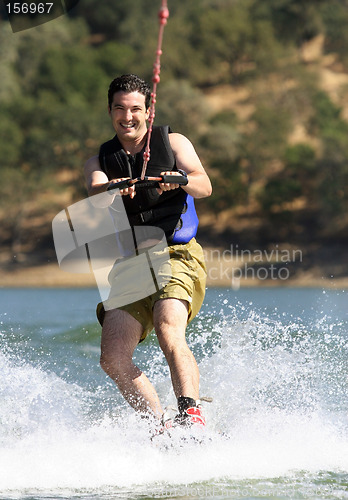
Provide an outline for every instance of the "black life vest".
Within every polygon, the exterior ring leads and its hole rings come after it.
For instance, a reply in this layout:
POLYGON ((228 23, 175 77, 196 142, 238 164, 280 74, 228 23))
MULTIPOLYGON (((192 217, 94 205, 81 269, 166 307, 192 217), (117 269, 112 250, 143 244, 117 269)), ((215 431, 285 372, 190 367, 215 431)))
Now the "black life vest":
MULTIPOLYGON (((129 196, 123 197, 125 209, 131 226, 155 226, 161 228, 165 233, 168 243, 173 244, 187 242, 196 235, 198 224, 193 198, 182 189, 178 189, 164 192, 160 195, 155 188, 140 188, 135 185, 136 195, 132 200, 129 196)), ((106 174, 109 180, 125 177, 135 178, 140 176, 143 164, 143 157, 144 149, 133 156, 126 154, 116 134, 113 139, 105 143, 100 147, 99 160, 101 168, 106 174)), ((146 175, 151 176, 158 176, 165 171, 176 171, 175 159, 168 137, 170 130, 168 126, 155 126, 152 132, 150 143, 151 156, 147 166, 146 175)))

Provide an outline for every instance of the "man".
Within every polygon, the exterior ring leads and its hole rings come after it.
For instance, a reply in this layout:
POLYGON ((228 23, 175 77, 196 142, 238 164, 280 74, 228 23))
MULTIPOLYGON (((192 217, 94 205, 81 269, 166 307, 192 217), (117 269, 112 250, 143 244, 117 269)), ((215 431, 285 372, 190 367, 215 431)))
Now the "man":
MULTIPOLYGON (((150 160, 145 174, 150 175, 168 173, 187 176, 188 183, 183 188, 178 184, 160 183, 158 189, 146 190, 137 190, 135 185, 120 190, 130 224, 136 226, 141 225, 147 216, 146 224, 162 228, 168 240, 172 275, 170 281, 163 289, 144 299, 115 309, 105 310, 102 303, 98 305, 97 314, 102 326, 101 353, 101 367, 114 380, 123 396, 136 411, 154 416, 163 423, 163 411, 157 393, 147 377, 132 361, 133 352, 138 344, 154 328, 161 348, 169 365, 174 392, 178 401, 179 412, 174 423, 186 425, 206 425, 199 404, 199 371, 195 359, 186 342, 185 336, 187 324, 199 310, 204 298, 206 273, 202 249, 195 240, 194 209, 188 199, 208 197, 211 193, 211 183, 190 141, 180 134, 168 132, 168 127, 154 127, 151 138, 150 160), (186 209, 188 214, 185 233, 182 224, 186 209)), ((147 121, 150 111, 150 89, 144 81, 135 75, 124 75, 112 81, 108 94, 108 109, 116 135, 112 140, 102 145, 98 156, 93 157, 86 162, 85 175, 89 197, 105 192, 111 184, 127 178, 137 178, 140 174, 147 135, 147 121)))

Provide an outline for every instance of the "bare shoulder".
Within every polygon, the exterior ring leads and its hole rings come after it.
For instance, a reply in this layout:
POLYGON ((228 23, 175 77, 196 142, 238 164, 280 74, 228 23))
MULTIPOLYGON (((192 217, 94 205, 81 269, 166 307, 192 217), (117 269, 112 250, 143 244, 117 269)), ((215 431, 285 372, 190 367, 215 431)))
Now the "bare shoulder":
POLYGON ((184 170, 188 173, 192 173, 194 171, 203 171, 203 167, 193 145, 189 139, 183 135, 177 133, 169 134, 170 143, 176 160, 177 167, 184 170))
POLYGON ((177 133, 171 133, 169 136, 170 144, 174 154, 177 168, 185 171, 188 176, 189 182, 184 188, 186 192, 195 198, 201 198, 210 196, 212 190, 209 178, 197 154, 193 145, 189 139, 181 134, 177 133))
POLYGON ((85 173, 90 173, 94 171, 101 171, 98 155, 92 157, 87 160, 84 166, 85 173))
POLYGON ((174 152, 179 152, 182 148, 186 149, 187 148, 193 149, 193 146, 189 139, 183 135, 178 133, 170 133, 169 136, 169 140, 172 148, 174 152))
POLYGON ((109 180, 105 172, 101 169, 99 160, 99 156, 94 156, 86 161, 84 168, 84 175, 89 195, 96 194, 105 190, 105 186, 109 180), (102 187, 102 189, 99 188, 102 187))

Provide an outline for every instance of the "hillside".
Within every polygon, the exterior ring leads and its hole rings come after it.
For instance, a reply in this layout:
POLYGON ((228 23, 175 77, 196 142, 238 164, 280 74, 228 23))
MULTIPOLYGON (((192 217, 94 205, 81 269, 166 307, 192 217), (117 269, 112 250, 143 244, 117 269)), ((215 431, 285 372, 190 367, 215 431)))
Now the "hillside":
MULTIPOLYGON (((235 113, 238 117, 241 130, 252 127, 253 116, 255 112, 255 101, 268 93, 271 86, 272 97, 275 102, 284 96, 284 86, 286 92, 298 86, 298 82, 291 78, 285 81, 282 76, 274 74, 270 78, 252 81, 252 85, 220 85, 207 89, 204 95, 209 105, 216 113, 229 111, 235 113)), ((340 111, 340 115, 343 120, 348 120, 348 72, 339 59, 338 55, 333 53, 327 54, 323 52, 324 38, 321 34, 302 45, 298 55, 299 59, 305 66, 307 72, 315 77, 318 87, 327 94, 340 111)), ((213 220, 210 216, 203 218, 203 225, 208 229, 214 219, 213 230, 214 238, 229 231, 241 235, 245 232, 247 240, 256 245, 261 239, 250 234, 258 230, 263 231, 268 224, 262 217, 259 205, 249 198, 249 203, 241 204, 218 212, 213 220)), ((306 124, 306 109, 298 113, 292 127, 288 130, 287 144, 291 146, 306 144, 310 145, 319 155, 322 149, 322 143, 316 135, 311 135, 306 124)), ((346 211, 339 216, 339 222, 332 220, 318 236, 318 242, 323 243, 337 239, 337 243, 343 242, 348 239, 348 215, 346 211)), ((286 204, 286 209, 293 213, 310 211, 309 203, 302 196, 286 204)), ((267 171, 263 171, 264 178, 258 181, 265 186, 267 179, 267 175, 272 176, 275 171, 280 170, 284 167, 271 161, 267 171)), ((304 243, 310 243, 305 235, 298 235, 298 241, 304 243)), ((277 236, 277 230, 271 239, 277 236)), ((344 161, 348 163, 348 156, 344 161)))
MULTIPOLYGON (((336 11, 328 0, 310 1, 305 6, 296 0, 285 0, 279 5, 270 0, 226 1, 205 0, 205 10, 180 0, 171 8, 171 17, 166 30, 162 72, 156 109, 156 123, 170 123, 174 130, 185 134, 192 140, 213 182, 213 197, 197 202, 201 223, 199 237, 207 248, 233 252, 237 270, 241 249, 255 270, 262 265, 255 257, 261 251, 267 264, 276 249, 300 251, 302 258, 286 264, 293 278, 299 280, 341 280, 348 274, 344 250, 348 238, 348 144, 346 140, 348 132, 348 40, 345 29, 348 10, 347 4, 334 0, 336 11)), ((0 263, 4 272, 56 263, 51 227, 52 218, 61 210, 86 196, 82 173, 83 164, 112 133, 105 107, 106 88, 115 74, 133 71, 151 79, 156 14, 154 4, 148 13, 145 0, 121 2, 111 9, 107 0, 100 4, 96 13, 94 2, 86 0, 67 18, 13 36, 5 22, 0 25, 0 41, 7 50, 0 53, 3 81, 0 91, 0 146, 2 169, 0 220, 0 263), (152 17, 140 35, 137 21, 146 15, 152 17)), ((231 280, 222 268, 221 280, 231 280)))

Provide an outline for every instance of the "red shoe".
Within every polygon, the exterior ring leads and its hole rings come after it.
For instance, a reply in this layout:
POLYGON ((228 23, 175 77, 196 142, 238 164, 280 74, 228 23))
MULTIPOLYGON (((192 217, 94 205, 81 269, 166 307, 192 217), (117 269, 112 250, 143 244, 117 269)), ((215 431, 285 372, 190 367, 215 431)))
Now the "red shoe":
POLYGON ((179 414, 174 407, 170 406, 166 408, 164 413, 162 416, 160 424, 151 439, 164 434, 171 436, 171 431, 176 428, 197 429, 204 430, 206 425, 206 420, 204 416, 202 406, 200 405, 200 401, 195 401, 194 399, 186 397, 179 397, 178 400, 179 414))
POLYGON ((205 418, 202 411, 202 408, 199 404, 197 407, 191 407, 186 410, 188 417, 189 422, 189 426, 192 426, 200 428, 205 428, 206 422, 205 418))
POLYGON ((204 429, 206 424, 206 422, 200 402, 188 397, 179 397, 178 400, 179 414, 174 418, 174 423, 186 427, 194 427, 204 429))

